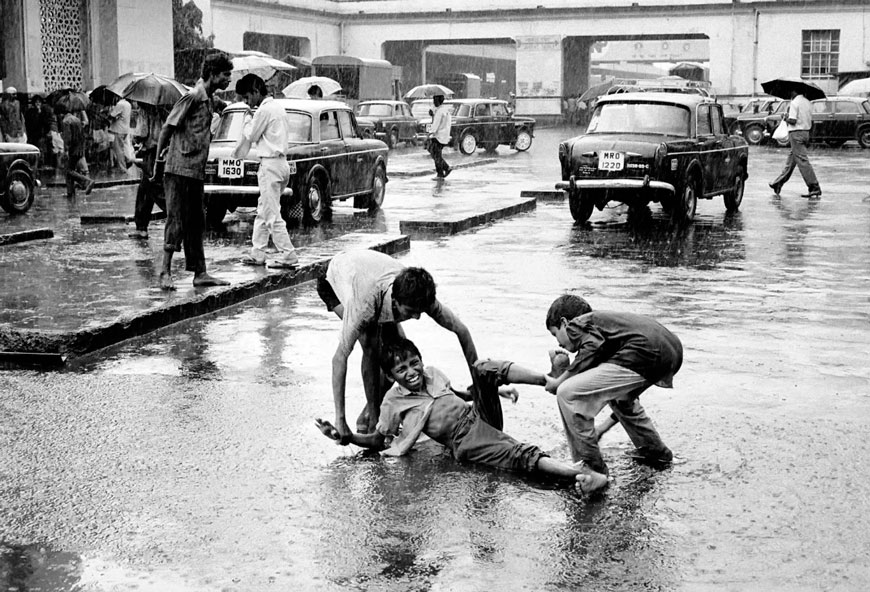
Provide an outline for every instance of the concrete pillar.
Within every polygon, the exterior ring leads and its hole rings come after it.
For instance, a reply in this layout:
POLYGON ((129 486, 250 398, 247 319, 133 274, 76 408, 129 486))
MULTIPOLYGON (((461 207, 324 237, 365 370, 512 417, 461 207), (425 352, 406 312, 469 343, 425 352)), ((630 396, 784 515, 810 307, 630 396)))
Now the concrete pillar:
POLYGON ((515 37, 516 47, 516 114, 523 115, 561 116, 562 77, 563 71, 562 37, 558 35, 548 35, 546 36, 529 36, 515 37))

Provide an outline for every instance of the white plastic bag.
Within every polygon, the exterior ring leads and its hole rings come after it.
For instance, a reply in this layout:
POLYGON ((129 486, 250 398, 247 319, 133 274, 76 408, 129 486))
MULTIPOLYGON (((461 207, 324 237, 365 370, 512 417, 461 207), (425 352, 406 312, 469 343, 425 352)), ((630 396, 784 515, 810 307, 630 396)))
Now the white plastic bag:
POLYGON ((788 139, 788 132, 787 125, 785 119, 783 119, 774 131, 772 135, 772 140, 779 142, 786 142, 788 139))

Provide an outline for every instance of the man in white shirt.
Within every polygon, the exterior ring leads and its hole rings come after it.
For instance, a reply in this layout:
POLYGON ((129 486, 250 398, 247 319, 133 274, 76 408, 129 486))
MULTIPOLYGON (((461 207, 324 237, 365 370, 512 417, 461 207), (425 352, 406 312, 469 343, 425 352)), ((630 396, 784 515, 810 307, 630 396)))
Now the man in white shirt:
POLYGON ((775 194, 779 195, 783 185, 787 182, 796 166, 799 170, 808 188, 808 193, 802 197, 817 198, 821 196, 821 190, 812 166, 808 160, 807 151, 807 145, 812 125, 812 109, 810 101, 802 94, 793 88, 790 93, 791 101, 786 119, 790 147, 790 151, 785 166, 780 174, 773 182, 769 183, 775 194))
POLYGON ((266 251, 270 236, 279 253, 278 258, 269 264, 270 268, 296 268, 299 260, 288 233, 285 222, 281 215, 281 197, 289 182, 290 168, 285 155, 289 142, 285 110, 270 97, 263 79, 253 74, 247 74, 236 83, 236 91, 256 113, 246 124, 241 138, 234 149, 233 158, 244 159, 248 153, 252 144, 256 144, 256 150, 260 160, 258 175, 259 196, 256 216, 253 227, 251 253, 242 258, 244 264, 261 266, 266 264, 266 251))
POLYGON ((121 170, 125 171, 134 163, 127 156, 130 151, 127 150, 126 146, 130 132, 130 123, 132 108, 130 103, 125 98, 120 98, 113 107, 109 114, 111 121, 109 131, 112 137, 112 149, 117 165, 121 170))
POLYGON ((452 169, 444 160, 442 156, 442 150, 444 146, 450 143, 451 133, 451 121, 450 108, 444 105, 444 95, 434 95, 433 100, 436 110, 433 116, 429 137, 428 147, 435 164, 436 174, 437 178, 444 178, 449 175, 452 169))

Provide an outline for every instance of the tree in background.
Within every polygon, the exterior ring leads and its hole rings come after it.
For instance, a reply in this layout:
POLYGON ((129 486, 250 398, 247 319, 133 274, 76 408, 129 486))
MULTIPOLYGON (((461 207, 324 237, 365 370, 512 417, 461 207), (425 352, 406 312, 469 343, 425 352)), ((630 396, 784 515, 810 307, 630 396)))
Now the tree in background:
POLYGON ((203 12, 196 5, 194 1, 172 0, 175 79, 187 85, 193 85, 200 78, 202 62, 206 54, 213 50, 213 42, 214 34, 204 38, 202 31, 203 12))

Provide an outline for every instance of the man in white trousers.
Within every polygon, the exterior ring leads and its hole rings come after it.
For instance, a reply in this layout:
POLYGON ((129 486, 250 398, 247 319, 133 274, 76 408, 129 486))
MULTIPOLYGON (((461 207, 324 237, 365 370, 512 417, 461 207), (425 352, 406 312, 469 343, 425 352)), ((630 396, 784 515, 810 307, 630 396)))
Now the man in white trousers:
POLYGON ((259 266, 266 265, 266 251, 270 236, 278 252, 277 258, 269 263, 267 267, 292 269, 298 265, 298 256, 289 236, 285 222, 281 215, 280 197, 289 183, 290 168, 285 155, 289 141, 285 111, 268 93, 264 80, 257 75, 247 74, 237 82, 235 90, 245 101, 251 109, 256 109, 254 116, 245 126, 243 136, 235 146, 233 158, 245 158, 251 146, 255 144, 260 163, 258 174, 259 197, 252 235, 252 247, 249 255, 242 258, 242 263, 259 266))

